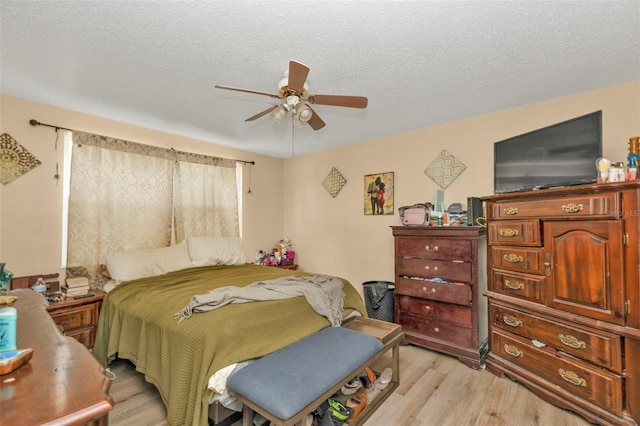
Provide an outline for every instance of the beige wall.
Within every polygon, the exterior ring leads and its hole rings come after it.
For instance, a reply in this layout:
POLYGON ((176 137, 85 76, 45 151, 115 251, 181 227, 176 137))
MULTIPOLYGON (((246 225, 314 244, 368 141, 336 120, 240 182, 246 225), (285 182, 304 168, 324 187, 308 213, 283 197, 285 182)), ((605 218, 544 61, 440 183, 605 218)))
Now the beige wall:
POLYGON ((468 167, 445 191, 445 206, 455 202, 466 203, 467 196, 482 196, 493 194, 493 143, 500 140, 594 111, 603 109, 603 130, 604 156, 621 161, 626 160, 629 137, 640 135, 640 81, 581 94, 421 129, 356 145, 287 160, 284 173, 287 188, 284 201, 285 233, 294 243, 302 269, 342 276, 357 285, 370 280, 394 280, 393 240, 389 226, 401 224, 397 212, 398 207, 419 202, 432 201, 437 185, 423 172, 438 153, 444 148, 468 167), (395 216, 364 216, 362 201, 364 175, 393 171, 395 180, 395 216), (347 183, 335 199, 320 185, 333 166, 346 178, 347 183))
POLYGON ((442 148, 447 150, 466 165, 467 169, 445 190, 445 205, 466 201, 466 197, 488 195, 493 193, 493 142, 597 110, 603 110, 604 155, 622 161, 626 158, 629 137, 640 135, 640 81, 426 128, 346 147, 286 160, 275 159, 95 117, 3 95, 0 99, 0 133, 9 133, 44 163, 0 189, 0 258, 17 276, 60 271, 60 189, 54 178, 56 153, 54 149, 55 133, 49 128, 29 126, 28 120, 32 118, 42 122, 144 143, 230 158, 254 160, 258 163, 252 170, 251 195, 246 194, 246 182, 244 192, 243 234, 247 257, 253 258, 258 249, 267 249, 285 235, 292 240, 302 270, 338 275, 348 279, 358 288, 362 282, 370 280, 393 280, 393 241, 389 226, 400 225, 397 207, 432 200, 436 185, 423 172, 442 148), (363 175, 391 171, 395 173, 395 214, 391 216, 364 216, 362 201, 363 175), (347 179, 347 183, 335 199, 320 185, 333 166, 347 179))
POLYGON ((283 236, 283 222, 280 209, 272 208, 283 204, 283 160, 254 154, 204 142, 121 123, 1 94, 0 101, 0 133, 8 133, 43 163, 7 185, 0 185, 0 260, 7 264, 6 268, 18 276, 60 272, 61 248, 61 183, 54 179, 57 154, 55 148, 56 134, 53 129, 41 126, 33 127, 28 123, 31 118, 40 122, 90 132, 152 145, 229 158, 257 161, 251 172, 251 194, 247 194, 246 182, 242 192, 244 209, 242 223, 246 254, 252 258, 258 249, 270 246, 283 236))

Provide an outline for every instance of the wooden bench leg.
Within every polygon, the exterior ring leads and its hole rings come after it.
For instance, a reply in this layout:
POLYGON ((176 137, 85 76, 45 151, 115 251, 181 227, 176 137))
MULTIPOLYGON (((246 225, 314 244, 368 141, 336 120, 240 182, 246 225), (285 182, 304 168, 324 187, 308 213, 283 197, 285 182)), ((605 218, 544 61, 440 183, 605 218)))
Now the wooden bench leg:
POLYGON ((400 370, 399 361, 400 357, 399 350, 399 344, 398 346, 397 344, 393 346, 392 353, 392 362, 393 380, 395 380, 398 384, 400 381, 400 370))
POLYGON ((252 426, 253 424, 253 411, 250 407, 245 404, 243 410, 243 420, 242 425, 245 426, 252 426))

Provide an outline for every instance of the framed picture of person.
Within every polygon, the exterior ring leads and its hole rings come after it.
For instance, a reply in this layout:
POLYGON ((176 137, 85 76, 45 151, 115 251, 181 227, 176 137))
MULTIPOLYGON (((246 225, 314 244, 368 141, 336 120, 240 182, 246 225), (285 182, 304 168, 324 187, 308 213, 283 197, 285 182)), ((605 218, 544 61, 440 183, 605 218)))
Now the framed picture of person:
POLYGON ((365 215, 394 215, 394 172, 386 172, 367 175, 364 176, 364 198, 363 203, 365 215))

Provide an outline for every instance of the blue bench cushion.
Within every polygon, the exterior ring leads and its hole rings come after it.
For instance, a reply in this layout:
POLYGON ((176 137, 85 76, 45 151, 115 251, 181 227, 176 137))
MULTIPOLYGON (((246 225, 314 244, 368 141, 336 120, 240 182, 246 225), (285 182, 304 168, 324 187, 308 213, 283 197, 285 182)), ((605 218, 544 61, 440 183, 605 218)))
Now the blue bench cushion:
POLYGON ((328 327, 301 340, 255 361, 229 377, 227 384, 231 390, 256 404, 282 420, 287 420, 295 415, 320 396, 342 381, 350 379, 348 375, 365 363, 383 348, 383 344, 376 338, 350 329, 338 327, 328 327))

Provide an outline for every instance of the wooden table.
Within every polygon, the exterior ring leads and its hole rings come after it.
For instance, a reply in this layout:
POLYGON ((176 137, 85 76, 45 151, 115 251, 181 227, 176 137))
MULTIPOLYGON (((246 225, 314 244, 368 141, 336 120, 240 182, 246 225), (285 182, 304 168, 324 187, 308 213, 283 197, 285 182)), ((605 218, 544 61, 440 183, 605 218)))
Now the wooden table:
POLYGON ((11 373, 0 376, 0 425, 41 425, 45 424, 68 425, 108 425, 108 412, 113 408, 113 402, 108 393, 111 382, 105 375, 102 367, 84 345, 73 338, 62 336, 46 309, 47 303, 43 296, 30 290, 13 290, 11 294, 19 297, 14 306, 18 310, 17 331, 17 349, 33 348, 34 352, 31 361, 11 373))

